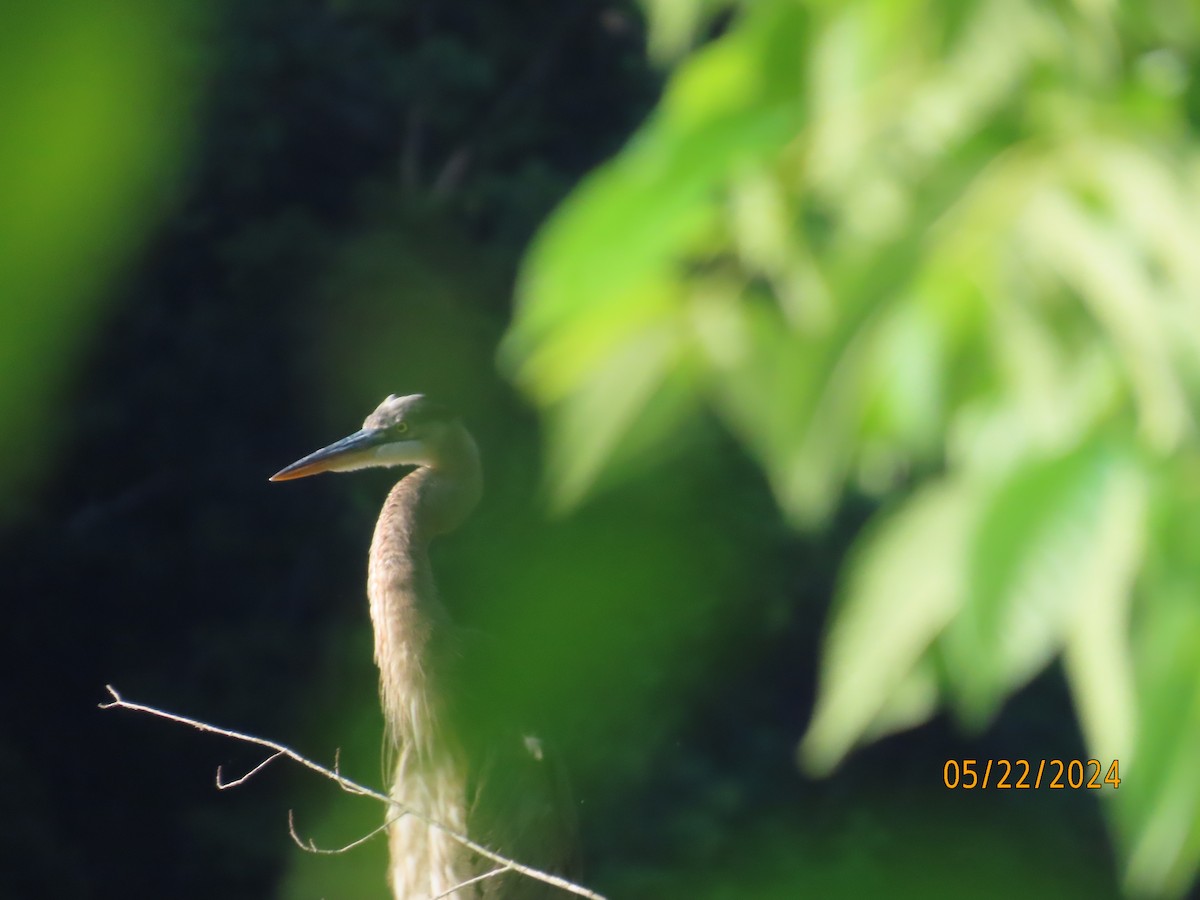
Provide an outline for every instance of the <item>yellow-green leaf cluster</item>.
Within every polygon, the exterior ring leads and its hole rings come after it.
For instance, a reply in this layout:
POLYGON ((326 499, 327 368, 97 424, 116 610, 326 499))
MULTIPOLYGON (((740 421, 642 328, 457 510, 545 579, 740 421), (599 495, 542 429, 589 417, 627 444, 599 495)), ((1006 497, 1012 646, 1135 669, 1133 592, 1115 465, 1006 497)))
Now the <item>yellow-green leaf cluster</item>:
POLYGON ((1178 894, 1200 865, 1200 781, 1183 761, 1200 758, 1195 692, 1200 666, 1192 635, 1200 588, 1195 546, 1172 536, 1195 531, 1195 511, 1177 498, 1193 495, 1200 461, 1200 145, 1193 122, 1200 44, 1197 14, 1184 4, 1031 0, 771 0, 729 5, 732 18, 710 42, 685 50, 712 17, 714 3, 648 2, 656 51, 680 55, 659 108, 624 150, 583 184, 546 225, 529 255, 503 360, 549 419, 549 485, 562 505, 578 502, 652 434, 665 441, 692 408, 707 407, 737 435, 764 470, 780 506, 799 527, 822 526, 847 489, 879 497, 886 506, 846 565, 826 644, 817 709, 801 756, 817 772, 837 764, 855 744, 922 720, 945 703, 968 725, 986 725, 1012 692, 1060 659, 1092 755, 1122 759, 1126 781, 1111 807, 1131 890, 1178 894))

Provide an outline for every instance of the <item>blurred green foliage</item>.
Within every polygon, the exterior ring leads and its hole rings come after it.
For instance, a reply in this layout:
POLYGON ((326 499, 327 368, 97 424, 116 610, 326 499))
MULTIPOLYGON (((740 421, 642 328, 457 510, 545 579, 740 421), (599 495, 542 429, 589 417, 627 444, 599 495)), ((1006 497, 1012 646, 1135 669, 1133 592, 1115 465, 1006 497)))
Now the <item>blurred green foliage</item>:
POLYGON ((857 744, 922 721, 946 704, 971 728, 988 725, 1009 695, 1060 659, 1091 755, 1121 762, 1122 785, 1106 803, 1130 893, 1182 895, 1200 865, 1200 646, 1197 410, 1200 406, 1200 22, 1192 4, 1005 0, 883 2, 647 0, 653 53, 674 63, 662 102, 625 149, 575 191, 543 229, 524 264, 517 312, 501 355, 511 374, 548 416, 548 482, 562 509, 652 463, 705 408, 721 419, 763 467, 778 503, 796 526, 822 526, 848 489, 878 498, 883 507, 846 565, 828 631, 817 707, 800 753, 810 772, 828 772, 857 744))
POLYGON ((180 30, 197 24, 197 14, 187 3, 171 2, 149 6, 127 2, 100 5, 69 0, 50 4, 20 5, 5 9, 0 36, 0 120, 5 124, 0 140, 0 350, 0 413, 7 424, 0 442, 0 496, 4 497, 47 465, 61 419, 53 414, 85 337, 91 332, 108 280, 127 262, 156 215, 167 206, 168 176, 177 169, 189 104, 188 64, 171 53, 180 30))

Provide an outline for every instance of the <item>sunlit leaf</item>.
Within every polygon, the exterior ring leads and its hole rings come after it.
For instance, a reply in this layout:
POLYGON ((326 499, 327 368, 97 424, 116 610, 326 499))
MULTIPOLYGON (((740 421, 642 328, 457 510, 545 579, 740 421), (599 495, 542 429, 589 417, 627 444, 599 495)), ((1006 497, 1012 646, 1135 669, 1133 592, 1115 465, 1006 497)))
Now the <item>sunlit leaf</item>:
POLYGON ((1200 743, 1200 606, 1196 602, 1198 584, 1158 585, 1148 593, 1146 607, 1141 613, 1136 645, 1137 695, 1140 704, 1134 766, 1129 768, 1114 800, 1117 822, 1126 856, 1125 880, 1129 887, 1139 893, 1162 893, 1172 896, 1182 896, 1200 860, 1200 768, 1195 764, 1200 743))
POLYGON ((1132 658, 1128 638, 1130 624, 1129 617, 1135 580, 1141 564, 1145 530, 1145 481, 1143 473, 1127 460, 1116 460, 1110 474, 1101 508, 1097 512, 1086 560, 1070 590, 1077 595, 1073 619, 1067 626, 1064 654, 1065 669, 1091 755, 1106 759, 1119 759, 1131 768, 1135 765, 1134 736, 1137 716, 1132 658))
POLYGON ((914 666, 891 690, 886 703, 873 720, 863 736, 865 742, 873 741, 894 733, 921 725, 937 712, 941 698, 939 673, 931 654, 926 654, 914 666))
MULTIPOLYGON (((930 452, 937 447, 945 414, 946 391, 945 376, 946 351, 943 334, 927 308, 911 302, 897 308, 881 326, 874 352, 870 355, 864 390, 868 406, 865 411, 861 437, 864 455, 878 446, 883 453, 930 452)), ((890 479, 882 472, 876 476, 879 488, 888 487, 890 479)), ((859 477, 873 481, 866 470, 859 477)))
MULTIPOLYGON (((918 662, 937 636, 958 612, 967 576, 964 564, 978 498, 961 484, 945 483, 927 487, 878 525, 848 565, 845 588, 835 610, 823 653, 821 687, 813 719, 800 751, 807 769, 823 773, 834 766, 874 723, 897 715, 885 709, 898 687, 913 676, 918 662)), ((917 691, 900 698, 902 710, 914 719, 913 711, 929 710, 917 691)))
POLYGON ((644 0, 649 26, 649 50, 651 57, 657 60, 669 60, 684 51, 695 39, 707 20, 726 4, 721 0, 644 0))
POLYGON ((1030 206, 1028 226, 1043 255, 1061 272, 1103 326, 1117 351, 1121 354, 1138 400, 1145 437, 1166 450, 1174 446, 1180 437, 1188 417, 1185 399, 1170 362, 1172 356, 1150 276, 1128 243, 1121 240, 1113 225, 1086 214, 1079 204, 1061 191, 1046 191, 1030 206))
POLYGON ((549 447, 548 471, 555 507, 562 509, 573 506, 594 482, 601 467, 612 459, 620 442, 670 374, 680 352, 679 336, 670 327, 645 330, 636 340, 629 341, 620 353, 610 357, 566 408, 555 424, 549 447))
MULTIPOLYGON (((966 720, 976 724, 988 721, 1006 695, 1042 669, 1063 647, 1085 605, 1095 600, 1091 593, 1097 580, 1117 575, 1127 578, 1129 572, 1106 568, 1121 562, 1102 557, 1096 552, 1103 539, 1111 549, 1133 553, 1127 542, 1136 542, 1136 523, 1123 518, 1130 512, 1119 456, 1105 442, 1094 442, 1057 459, 1031 461, 993 485, 968 549, 965 603, 940 643, 954 695, 966 720)), ((1119 616, 1106 608, 1096 614, 1119 616)))
POLYGON ((562 418, 552 429, 550 481, 558 503, 577 502, 609 460, 617 441, 659 387, 667 372, 659 339, 647 336, 661 326, 645 325, 647 318, 669 319, 673 291, 660 285, 677 271, 678 257, 710 226, 716 214, 712 191, 734 172, 777 149, 794 132, 798 105, 793 89, 779 78, 794 66, 794 50, 803 37, 795 10, 775 9, 753 17, 746 30, 716 42, 686 63, 664 101, 662 113, 614 164, 598 173, 546 228, 526 267, 518 317, 503 353, 521 383, 548 403, 555 403, 562 418))
POLYGON ((803 19, 790 4, 770 4, 746 20, 745 27, 710 44, 682 65, 656 116, 618 158, 593 175, 545 226, 525 265, 518 313, 505 353, 511 365, 518 365, 534 342, 553 337, 553 329, 580 310, 594 311, 622 303, 627 291, 646 278, 656 278, 712 219, 714 193, 729 176, 777 151, 796 131, 802 106, 795 50, 804 44, 803 19))

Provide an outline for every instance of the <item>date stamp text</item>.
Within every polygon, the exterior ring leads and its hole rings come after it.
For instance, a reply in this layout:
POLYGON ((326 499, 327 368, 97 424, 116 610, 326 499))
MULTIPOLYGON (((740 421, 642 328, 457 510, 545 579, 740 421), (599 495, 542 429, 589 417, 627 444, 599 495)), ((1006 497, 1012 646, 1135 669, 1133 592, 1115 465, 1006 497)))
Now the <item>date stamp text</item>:
POLYGON ((944 786, 949 789, 1038 789, 1044 787, 1051 789, 1118 789, 1120 784, 1119 761, 1114 759, 1106 768, 1098 759, 1081 760, 1043 759, 1039 760, 1009 759, 948 759, 943 768, 944 786))

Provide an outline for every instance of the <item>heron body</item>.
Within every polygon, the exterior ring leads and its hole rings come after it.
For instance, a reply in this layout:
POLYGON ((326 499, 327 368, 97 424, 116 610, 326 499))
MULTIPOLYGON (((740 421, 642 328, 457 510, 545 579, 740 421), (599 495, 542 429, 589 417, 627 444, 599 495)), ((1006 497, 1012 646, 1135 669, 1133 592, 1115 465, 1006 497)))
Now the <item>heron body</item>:
MULTIPOLYGON (((544 761, 540 743, 516 730, 496 748, 500 757, 520 757, 520 777, 471 751, 455 714, 456 662, 464 652, 461 636, 438 597, 427 550, 432 539, 459 526, 476 506, 482 492, 482 473, 477 445, 459 419, 422 395, 390 396, 368 417, 361 430, 284 468, 272 481, 377 466, 406 465, 417 467, 391 489, 377 522, 369 554, 368 592, 387 738, 397 755, 391 792, 396 802, 492 849, 533 864, 554 867, 559 855, 550 845, 570 841, 569 815, 563 816, 561 784, 544 761), (491 793, 503 798, 504 809, 488 801, 491 793), (498 773, 508 783, 492 791, 498 773), (528 781, 516 795, 511 786, 528 781), (521 852, 531 852, 537 860, 520 857, 521 852)), ((496 868, 450 836, 417 817, 389 812, 390 883, 396 899, 541 896, 543 886, 508 873, 454 889, 496 868)))

